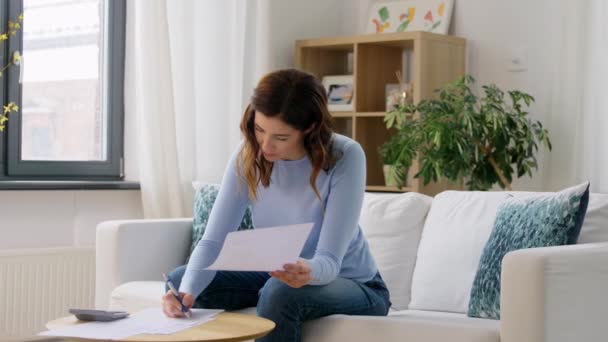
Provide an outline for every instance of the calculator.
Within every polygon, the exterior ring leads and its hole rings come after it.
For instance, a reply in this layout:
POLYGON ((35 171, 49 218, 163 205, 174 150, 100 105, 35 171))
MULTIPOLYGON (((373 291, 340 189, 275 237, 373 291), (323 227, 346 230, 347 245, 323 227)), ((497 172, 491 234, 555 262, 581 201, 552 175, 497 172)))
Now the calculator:
POLYGON ((75 315, 77 319, 84 321, 105 321, 103 322, 114 321, 120 319, 125 318, 129 316, 129 312, 119 311, 93 310, 92 309, 70 309, 69 312, 75 315))

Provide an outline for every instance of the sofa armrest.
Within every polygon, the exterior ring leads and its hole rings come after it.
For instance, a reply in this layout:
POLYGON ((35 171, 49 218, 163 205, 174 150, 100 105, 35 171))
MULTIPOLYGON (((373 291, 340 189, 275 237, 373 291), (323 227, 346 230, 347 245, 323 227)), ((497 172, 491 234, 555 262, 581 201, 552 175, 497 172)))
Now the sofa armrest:
POLYGON ((585 244, 518 250, 507 254, 502 263, 501 286, 501 342, 551 342, 574 341, 603 341, 608 335, 608 325, 605 320, 608 315, 608 243, 585 244))
POLYGON ((111 291, 117 286, 130 281, 162 280, 162 272, 167 273, 176 267, 185 263, 188 254, 191 241, 192 219, 167 219, 151 220, 139 220, 109 221, 100 223, 97 227, 96 236, 96 274, 95 307, 101 309, 106 309, 109 304, 111 291))

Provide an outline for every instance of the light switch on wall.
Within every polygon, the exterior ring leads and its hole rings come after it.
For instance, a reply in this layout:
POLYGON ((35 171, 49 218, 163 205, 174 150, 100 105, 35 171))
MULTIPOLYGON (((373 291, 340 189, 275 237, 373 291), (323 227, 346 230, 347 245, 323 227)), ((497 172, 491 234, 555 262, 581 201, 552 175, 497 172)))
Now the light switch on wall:
POLYGON ((528 56, 527 49, 523 47, 518 47, 511 50, 508 56, 507 66, 507 70, 511 72, 522 72, 527 70, 528 66, 528 56))

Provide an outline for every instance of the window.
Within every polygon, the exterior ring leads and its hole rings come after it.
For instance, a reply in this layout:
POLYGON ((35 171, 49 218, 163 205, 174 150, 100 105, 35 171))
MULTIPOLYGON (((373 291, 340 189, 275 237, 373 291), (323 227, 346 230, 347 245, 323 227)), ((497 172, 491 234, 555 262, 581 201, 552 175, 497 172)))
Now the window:
POLYGON ((7 31, 9 21, 16 22, 22 13, 21 28, 7 40, 0 43, 0 58, 2 67, 15 58, 15 50, 22 56, 19 64, 6 69, 0 81, 0 99, 2 103, 15 102, 19 108, 18 112, 10 113, 5 131, 0 134, 0 160, 3 172, 0 176, 2 180, 20 179, 117 180, 122 178, 123 132, 123 88, 124 72, 125 2, 110 0, 10 0, 2 3, 0 10, 0 34, 7 31))

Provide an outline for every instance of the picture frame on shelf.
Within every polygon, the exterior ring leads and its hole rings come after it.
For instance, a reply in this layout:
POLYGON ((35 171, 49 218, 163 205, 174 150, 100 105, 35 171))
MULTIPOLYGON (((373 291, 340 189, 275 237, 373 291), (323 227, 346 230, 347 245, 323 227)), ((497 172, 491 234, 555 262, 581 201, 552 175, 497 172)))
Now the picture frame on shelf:
POLYGON ((424 31, 441 34, 448 34, 452 14, 454 5, 454 0, 400 0, 398 1, 385 1, 373 3, 370 7, 365 33, 372 34, 398 32, 424 31))
POLYGON ((330 112, 347 111, 353 111, 354 109, 353 103, 354 91, 353 75, 332 75, 330 76, 325 76, 321 79, 327 93, 328 99, 328 108, 330 112))

